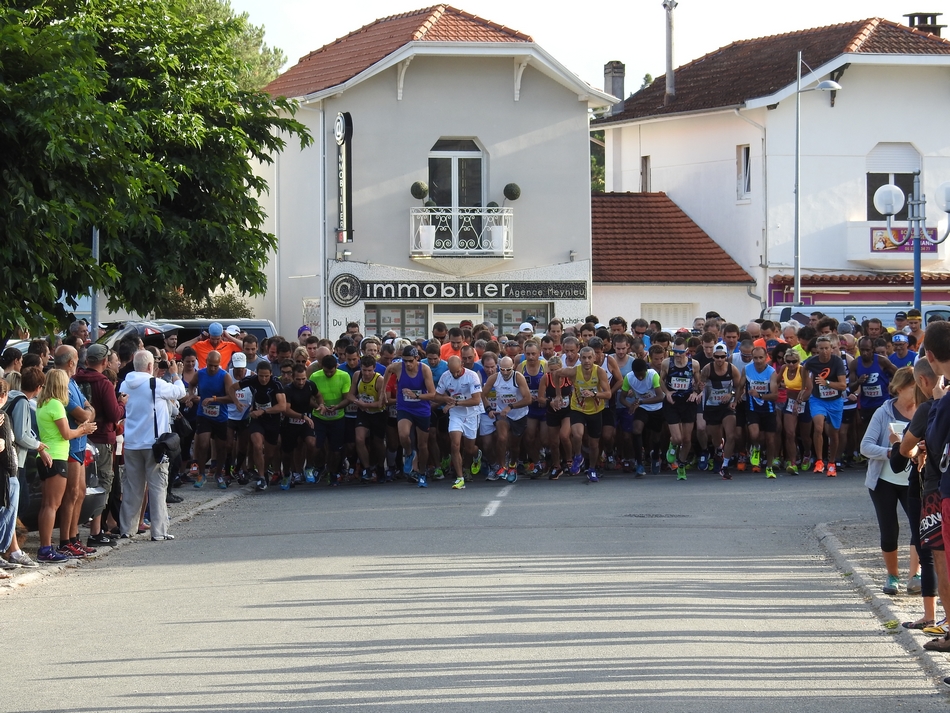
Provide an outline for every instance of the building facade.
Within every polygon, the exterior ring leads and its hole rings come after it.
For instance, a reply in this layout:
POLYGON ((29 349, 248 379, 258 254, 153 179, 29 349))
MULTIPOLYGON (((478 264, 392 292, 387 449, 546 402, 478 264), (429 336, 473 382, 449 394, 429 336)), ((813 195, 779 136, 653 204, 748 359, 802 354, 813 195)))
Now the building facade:
POLYGON ((271 318, 284 333, 305 321, 318 333, 334 337, 355 321, 366 335, 392 330, 409 337, 428 335, 434 322, 493 321, 502 331, 514 329, 528 317, 578 319, 589 313, 591 292, 591 225, 589 175, 589 111, 617 101, 580 81, 527 36, 445 5, 379 20, 304 57, 267 88, 271 94, 299 99, 297 118, 309 127, 315 142, 303 150, 291 146, 261 169, 272 189, 261 199, 280 247, 268 267, 269 292, 257 305, 258 316, 271 318))

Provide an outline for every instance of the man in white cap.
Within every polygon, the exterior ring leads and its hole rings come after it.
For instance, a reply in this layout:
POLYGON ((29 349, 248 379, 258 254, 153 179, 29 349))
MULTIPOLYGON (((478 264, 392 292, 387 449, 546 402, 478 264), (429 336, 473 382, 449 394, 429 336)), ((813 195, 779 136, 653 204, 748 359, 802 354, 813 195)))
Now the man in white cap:
POLYGON ((533 325, 529 322, 525 322, 520 325, 519 329, 519 333, 525 333, 529 335, 534 335, 534 330, 533 325))

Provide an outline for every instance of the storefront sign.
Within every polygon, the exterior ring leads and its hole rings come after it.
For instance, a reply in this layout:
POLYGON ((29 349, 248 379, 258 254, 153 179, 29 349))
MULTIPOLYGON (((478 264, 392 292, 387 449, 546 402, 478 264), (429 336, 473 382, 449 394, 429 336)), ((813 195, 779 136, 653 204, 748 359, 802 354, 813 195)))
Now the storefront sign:
POLYGON ((346 274, 335 277, 330 286, 330 296, 340 307, 350 307, 360 299, 371 300, 434 301, 470 300, 586 300, 588 293, 587 283, 582 281, 550 282, 515 282, 501 281, 479 282, 438 281, 424 282, 361 281, 353 275, 346 274))
POLYGON ((350 149, 352 134, 352 121, 349 113, 345 112, 337 115, 334 128, 334 135, 338 148, 338 159, 337 178, 339 195, 338 204, 338 225, 337 234, 339 243, 353 242, 352 228, 352 196, 351 153, 350 149))
MULTIPOLYGON (((891 228, 893 238, 889 235, 886 228, 871 228, 871 253, 914 253, 914 240, 905 241, 909 228, 891 228)), ((932 241, 937 241, 937 228, 925 228, 927 238, 921 241, 921 253, 937 253, 937 247, 932 241)))

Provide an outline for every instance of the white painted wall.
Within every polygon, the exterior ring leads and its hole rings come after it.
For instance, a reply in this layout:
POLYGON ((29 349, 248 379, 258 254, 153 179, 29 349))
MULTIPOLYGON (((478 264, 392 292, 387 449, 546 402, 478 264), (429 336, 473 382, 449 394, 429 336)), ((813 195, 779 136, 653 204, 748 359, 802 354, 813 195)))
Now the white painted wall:
MULTIPOLYGON (((667 285, 615 284, 595 283, 593 291, 593 302, 592 313, 596 315, 606 324, 611 317, 621 316, 629 322, 641 316, 649 320, 659 317, 642 308, 644 304, 666 303, 673 304, 692 304, 694 308, 688 323, 668 325, 673 328, 682 326, 691 327, 692 317, 705 315, 707 311, 714 310, 728 320, 737 322, 748 321, 759 316, 761 309, 761 302, 748 296, 746 286, 696 285, 667 285)), ((665 329, 667 324, 661 319, 665 329)))

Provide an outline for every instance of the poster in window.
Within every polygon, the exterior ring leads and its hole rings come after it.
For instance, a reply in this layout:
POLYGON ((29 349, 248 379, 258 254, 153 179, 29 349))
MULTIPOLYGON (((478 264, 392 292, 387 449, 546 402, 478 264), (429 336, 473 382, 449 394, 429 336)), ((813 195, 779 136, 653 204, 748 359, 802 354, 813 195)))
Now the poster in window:
MULTIPOLYGON (((909 228, 892 228, 889 236, 887 228, 870 228, 871 240, 871 253, 914 253, 914 243, 911 239, 905 241, 909 228)), ((926 228, 926 234, 928 238, 921 242, 921 253, 937 253, 937 247, 932 241, 937 241, 937 228, 926 228)))

